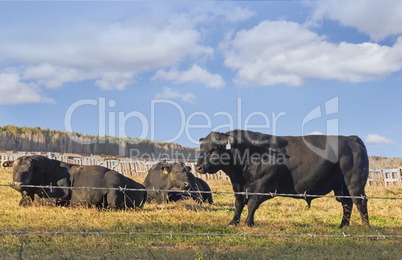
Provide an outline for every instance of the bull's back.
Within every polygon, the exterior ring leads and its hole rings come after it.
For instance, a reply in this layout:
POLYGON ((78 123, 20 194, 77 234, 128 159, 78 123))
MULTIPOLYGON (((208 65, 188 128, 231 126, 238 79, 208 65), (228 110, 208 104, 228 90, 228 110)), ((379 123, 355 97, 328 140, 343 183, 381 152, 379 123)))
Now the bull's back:
POLYGON ((324 194, 330 192, 335 185, 343 182, 345 172, 342 168, 340 164, 346 157, 352 164, 348 166, 353 168, 353 159, 355 156, 364 158, 367 154, 364 144, 357 136, 350 137, 346 136, 335 136, 314 135, 302 137, 284 137, 288 142, 286 149, 286 166, 291 175, 294 187, 296 193, 324 194), (336 156, 334 161, 334 156, 336 156), (306 142, 310 144, 310 146, 306 142))

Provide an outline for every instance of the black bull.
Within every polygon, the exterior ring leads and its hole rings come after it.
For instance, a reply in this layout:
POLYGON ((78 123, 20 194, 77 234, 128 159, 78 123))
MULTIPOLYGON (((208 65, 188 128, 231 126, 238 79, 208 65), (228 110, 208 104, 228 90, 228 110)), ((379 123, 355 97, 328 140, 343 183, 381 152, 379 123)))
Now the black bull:
MULTIPOLYGON (((215 173, 220 170, 224 171, 231 179, 234 192, 263 193, 271 193, 324 195, 332 191, 338 196, 357 196, 361 198, 336 198, 343 205, 343 217, 340 227, 349 226, 352 209, 354 203, 360 213, 363 225, 369 225, 367 206, 367 200, 364 189, 368 178, 369 168, 366 147, 360 138, 356 136, 332 136, 316 135, 301 137, 286 136, 282 137, 241 130, 234 130, 226 133, 212 132, 206 137, 200 139, 200 155, 197 161, 196 168, 199 173, 215 173)), ((229 224, 238 224, 242 210, 247 203, 248 209, 248 215, 245 221, 247 225, 254 226, 254 215, 261 203, 273 197, 264 195, 248 195, 236 194, 234 217, 229 224)), ((311 197, 306 199, 309 205, 313 198, 311 197)))
POLYGON ((14 188, 20 192, 22 196, 20 203, 21 206, 28 205, 38 197, 53 201, 58 205, 75 205, 94 206, 100 208, 123 209, 127 207, 141 207, 146 199, 146 191, 129 191, 124 189, 145 189, 145 187, 135 181, 107 168, 99 166, 83 166, 65 163, 42 156, 38 155, 20 157, 13 162, 13 176, 14 188), (24 187, 24 185, 39 186, 52 186, 52 188, 24 187), (104 189, 82 189, 82 187, 99 187, 104 189))

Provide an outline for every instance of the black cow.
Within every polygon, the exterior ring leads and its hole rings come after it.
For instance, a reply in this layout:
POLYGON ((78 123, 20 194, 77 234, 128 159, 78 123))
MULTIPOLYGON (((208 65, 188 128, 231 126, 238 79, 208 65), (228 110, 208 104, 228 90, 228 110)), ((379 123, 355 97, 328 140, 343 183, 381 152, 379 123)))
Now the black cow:
POLYGON ((68 170, 71 175, 71 186, 78 189, 73 189, 70 202, 71 205, 82 205, 90 207, 93 206, 100 208, 122 209, 126 208, 142 207, 147 197, 147 193, 144 186, 125 176, 117 172, 101 166, 89 166, 67 165, 68 170), (95 187, 110 188, 108 189, 80 189, 77 187, 95 187), (142 189, 142 191, 125 190, 127 189, 142 189))
MULTIPOLYGON (((336 198, 343 205, 343 217, 340 227, 349 226, 353 203, 358 207, 363 224, 369 226, 367 207, 367 200, 364 190, 369 171, 367 151, 365 145, 358 136, 332 136, 316 135, 300 137, 288 136, 282 137, 242 130, 234 130, 226 133, 212 132, 206 137, 200 139, 200 153, 196 166, 196 170, 201 173, 215 173, 219 170, 223 170, 231 179, 234 192, 298 194, 324 195, 333 190, 336 196, 364 196, 360 198, 336 198)), ((236 194, 235 209, 234 217, 229 224, 238 224, 242 210, 247 203, 248 207, 248 215, 245 222, 250 226, 254 226, 254 214, 261 203, 273 197, 265 195, 248 195, 236 194)), ((308 204, 314 198, 306 197, 308 204)))
POLYGON ((71 187, 70 175, 65 167, 61 167, 61 162, 56 160, 51 160, 43 156, 34 155, 32 156, 24 156, 15 160, 13 164, 13 177, 14 187, 17 191, 21 192, 22 198, 19 203, 20 206, 30 205, 34 200, 36 195, 40 198, 50 198, 54 200, 57 205, 64 205, 68 204, 70 197, 70 189, 68 188, 63 189, 59 188, 50 189, 48 188, 26 187, 20 185, 46 186, 49 185, 63 187, 71 187))
POLYGON ((14 161, 13 168, 13 175, 14 187, 17 191, 21 192, 22 198, 19 204, 22 206, 28 205, 39 197, 53 200, 58 205, 67 205, 71 203, 73 205, 81 204, 89 206, 95 206, 99 208, 106 207, 114 209, 121 209, 127 207, 141 207, 146 199, 146 191, 125 191, 124 188, 141 189, 146 189, 142 185, 116 172, 101 166, 81 166, 62 162, 38 155, 20 157, 14 161), (78 187, 122 188, 122 191, 118 191, 109 189, 82 189, 56 188, 59 187, 78 187), (24 185, 41 186, 45 186, 49 185, 55 188, 24 187, 24 185))
POLYGON ((203 180, 194 176, 191 172, 191 168, 182 162, 169 163, 165 161, 161 161, 156 164, 150 169, 146 178, 143 184, 147 189, 154 189, 157 191, 148 191, 148 201, 156 200, 157 203, 160 203, 170 201, 176 201, 190 197, 199 202, 203 202, 207 201, 211 204, 213 203, 212 194, 210 193, 189 193, 185 191, 211 191, 211 190, 207 183, 203 180), (156 190, 169 190, 172 192, 159 192, 156 190))

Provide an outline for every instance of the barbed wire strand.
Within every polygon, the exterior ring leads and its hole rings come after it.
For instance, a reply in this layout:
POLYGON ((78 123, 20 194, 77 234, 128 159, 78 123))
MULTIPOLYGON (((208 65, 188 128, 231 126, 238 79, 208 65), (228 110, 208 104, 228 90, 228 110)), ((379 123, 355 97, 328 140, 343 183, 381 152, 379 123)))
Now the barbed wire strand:
MULTIPOLYGON (((185 190, 180 191, 186 193, 193 194, 191 193, 200 194, 229 194, 250 196, 253 195, 263 196, 278 197, 305 198, 324 198, 322 197, 331 198, 340 198, 363 199, 370 199, 393 200, 402 200, 402 197, 385 197, 373 196, 369 197, 361 195, 361 196, 322 195, 306 194, 307 193, 299 194, 292 194, 272 192, 265 193, 255 192, 247 192, 249 191, 241 192, 217 191, 203 191, 185 190)), ((114 188, 108 187, 88 187, 84 186, 80 187, 54 186, 50 185, 21 185, 18 187, 25 188, 53 189, 69 189, 73 190, 78 189, 109 190, 113 190, 120 191, 123 187, 114 188)), ((143 189, 125 188, 124 191, 136 191, 159 192, 180 192, 175 190, 153 189, 143 189)), ((0 187, 14 187, 14 185, 10 184, 0 184, 0 187)))
POLYGON ((402 238, 402 235, 377 234, 365 235, 349 235, 342 233, 342 235, 315 234, 280 234, 282 233, 274 234, 250 234, 246 233, 236 234, 210 233, 181 233, 171 232, 167 233, 151 232, 103 232, 99 231, 85 232, 78 232, 72 231, 68 232, 60 231, 0 231, 0 234, 7 235, 74 235, 86 235, 99 236, 97 235, 112 236, 116 235, 125 236, 129 236, 129 237, 137 235, 138 236, 171 236, 169 237, 177 236, 210 237, 274 237, 298 237, 321 238, 375 238, 379 239, 394 238, 402 238))

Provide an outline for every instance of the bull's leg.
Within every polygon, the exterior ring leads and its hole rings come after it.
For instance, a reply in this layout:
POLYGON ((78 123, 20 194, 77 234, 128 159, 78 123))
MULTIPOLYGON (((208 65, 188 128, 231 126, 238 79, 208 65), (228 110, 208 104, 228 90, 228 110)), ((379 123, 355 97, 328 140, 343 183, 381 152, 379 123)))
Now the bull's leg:
POLYGON ((21 199, 19 203, 20 204, 18 205, 23 207, 32 205, 34 198, 34 194, 28 194, 30 195, 23 193, 21 193, 22 198, 21 199))
MULTIPOLYGON (((349 226, 352 212, 353 204, 352 199, 348 198, 344 198, 340 197, 342 198, 336 198, 337 201, 341 202, 343 209, 343 215, 340 227, 338 228, 342 228, 346 226, 349 226)), ((344 186, 339 189, 334 190, 335 196, 350 196, 349 192, 346 187, 347 186, 344 186)))
POLYGON ((352 161, 349 157, 341 158, 340 163, 341 168, 344 178, 347 189, 351 196, 361 197, 359 198, 352 198, 353 203, 355 204, 361 216, 362 224, 366 226, 369 226, 368 212, 367 207, 367 200, 364 188, 367 181, 368 173, 368 161, 366 151, 360 146, 361 151, 355 153, 352 161))
POLYGON ((261 204, 263 201, 260 196, 251 196, 253 197, 249 198, 247 205, 248 205, 248 215, 245 221, 246 224, 250 227, 254 226, 254 218, 255 212, 261 204))
POLYGON ((366 195, 364 189, 364 187, 365 181, 363 185, 361 182, 349 182, 349 180, 346 181, 347 189, 351 196, 360 197, 358 198, 352 198, 353 203, 355 204, 359 212, 361 217, 362 223, 365 226, 369 226, 368 212, 367 207, 367 200, 366 195))
POLYGON ((245 205, 245 200, 244 195, 234 195, 236 196, 235 207, 235 213, 233 218, 230 222, 229 225, 237 225, 240 221, 241 214, 243 209, 245 205))
POLYGON ((352 200, 348 199, 346 199, 341 202, 342 203, 343 211, 343 215, 341 223, 342 224, 338 227, 341 228, 349 226, 350 222, 351 215, 353 206, 352 200))
POLYGON ((367 207, 367 200, 366 195, 364 191, 364 187, 363 189, 357 189, 354 187, 353 187, 350 189, 348 188, 349 191, 351 196, 360 197, 358 198, 353 198, 348 200, 351 200, 355 204, 359 212, 361 217, 362 223, 365 226, 369 226, 368 212, 367 207))
MULTIPOLYGON (((365 198, 359 199, 361 198, 354 198, 352 199, 354 204, 355 204, 359 212, 361 217, 362 223, 365 226, 369 226, 368 212, 367 207, 367 201, 368 201, 364 192, 364 190, 362 194, 361 195, 365 198)), ((357 194, 356 196, 358 196, 357 194)))
POLYGON ((22 206, 23 207, 32 205, 32 200, 28 197, 22 197, 20 201, 19 202, 19 206, 22 206))

